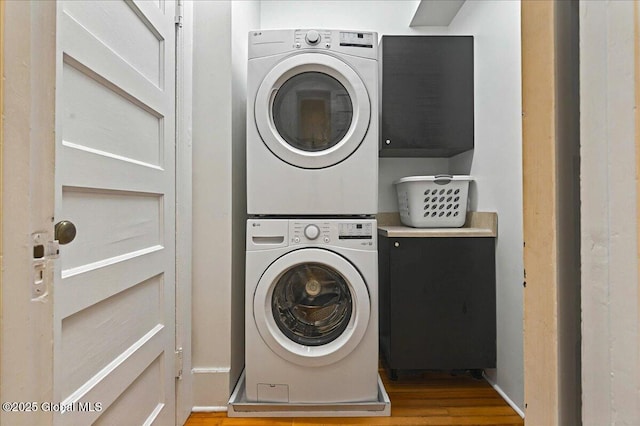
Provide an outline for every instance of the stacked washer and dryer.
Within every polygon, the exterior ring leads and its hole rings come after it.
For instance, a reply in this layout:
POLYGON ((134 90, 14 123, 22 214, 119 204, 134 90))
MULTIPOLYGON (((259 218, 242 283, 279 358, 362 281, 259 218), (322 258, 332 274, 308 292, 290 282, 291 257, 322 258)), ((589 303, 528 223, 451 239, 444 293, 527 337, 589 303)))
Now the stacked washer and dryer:
POLYGON ((325 414, 368 411, 366 404, 379 402, 384 390, 378 377, 378 326, 377 213, 378 139, 378 34, 371 32, 328 30, 262 30, 249 33, 247 108, 247 207, 250 218, 247 223, 245 331, 246 343, 244 386, 245 401, 249 406, 276 407, 277 415, 284 415, 289 407, 299 415, 321 411, 325 414))

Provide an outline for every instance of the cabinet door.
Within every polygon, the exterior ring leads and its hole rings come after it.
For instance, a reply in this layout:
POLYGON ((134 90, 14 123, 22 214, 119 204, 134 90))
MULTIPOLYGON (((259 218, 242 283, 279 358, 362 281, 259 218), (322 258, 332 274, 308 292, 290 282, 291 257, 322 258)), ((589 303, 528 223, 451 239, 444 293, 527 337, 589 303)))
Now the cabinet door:
POLYGON ((496 347, 495 277, 494 238, 389 238, 390 266, 389 280, 390 286, 390 363, 392 368, 405 369, 467 369, 495 367, 496 347))
POLYGON ((391 313, 391 293, 390 270, 390 239, 384 236, 380 235, 378 239, 378 253, 379 289, 379 335, 380 351, 386 360, 391 361, 390 345, 391 331, 390 317, 391 313))
POLYGON ((398 157, 422 156, 447 157, 472 149, 474 137, 474 103, 473 36, 382 36, 382 72, 381 156, 398 157))

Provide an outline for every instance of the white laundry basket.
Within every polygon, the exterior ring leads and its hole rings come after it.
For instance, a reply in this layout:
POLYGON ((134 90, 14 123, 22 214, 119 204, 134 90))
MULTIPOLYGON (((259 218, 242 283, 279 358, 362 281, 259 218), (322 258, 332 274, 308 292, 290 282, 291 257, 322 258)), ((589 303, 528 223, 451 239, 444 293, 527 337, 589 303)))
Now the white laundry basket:
POLYGON ((434 176, 411 176, 402 178, 395 182, 398 200, 400 219, 404 225, 421 228, 434 227, 460 227, 464 225, 466 216, 469 183, 473 178, 468 176, 436 175, 434 176))

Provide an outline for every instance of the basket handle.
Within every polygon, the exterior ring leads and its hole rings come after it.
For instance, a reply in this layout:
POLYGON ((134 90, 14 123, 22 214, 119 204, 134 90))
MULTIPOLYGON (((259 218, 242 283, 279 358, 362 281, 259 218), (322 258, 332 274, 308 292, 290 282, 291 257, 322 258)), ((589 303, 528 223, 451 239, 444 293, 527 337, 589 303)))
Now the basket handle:
POLYGON ((453 177, 452 175, 446 174, 437 174, 439 175, 435 175, 434 183, 438 184, 439 185, 443 185, 447 184, 452 181, 453 177))

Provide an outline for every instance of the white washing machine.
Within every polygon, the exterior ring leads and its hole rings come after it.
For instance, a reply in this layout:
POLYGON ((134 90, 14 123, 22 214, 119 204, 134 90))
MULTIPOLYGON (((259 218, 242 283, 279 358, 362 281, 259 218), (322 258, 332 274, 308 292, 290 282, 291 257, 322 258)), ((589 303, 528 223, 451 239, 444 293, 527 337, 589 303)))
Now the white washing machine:
POLYGON ((371 215, 377 213, 378 145, 378 34, 371 32, 328 30, 263 30, 249 32, 249 48, 247 98, 247 206, 249 215, 371 215))
POLYGON ((247 222, 245 333, 246 337, 246 396, 248 401, 290 403, 333 403, 378 401, 378 311, 377 240, 375 219, 254 219, 247 222))

